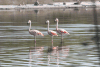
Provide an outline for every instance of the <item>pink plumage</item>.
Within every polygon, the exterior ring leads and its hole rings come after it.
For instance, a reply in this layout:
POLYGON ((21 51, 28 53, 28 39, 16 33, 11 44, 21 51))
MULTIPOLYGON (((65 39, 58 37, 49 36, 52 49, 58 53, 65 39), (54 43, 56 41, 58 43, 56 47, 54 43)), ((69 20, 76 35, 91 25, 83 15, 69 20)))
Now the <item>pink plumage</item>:
POLYGON ((44 36, 40 31, 36 30, 30 30, 29 32, 30 34, 35 36, 39 35, 44 36))
POLYGON ((60 34, 61 34, 61 43, 63 39, 63 35, 65 34, 69 34, 70 35, 67 31, 63 29, 59 29, 58 27, 58 23, 59 21, 57 17, 55 20, 57 23, 56 27, 56 31, 60 34))
POLYGON ((57 29, 56 31, 60 34, 69 34, 70 35, 66 30, 62 29, 57 29))
POLYGON ((59 29, 58 27, 58 23, 59 21, 57 17, 55 20, 56 21, 57 21, 56 31, 60 34, 62 35, 65 34, 69 34, 70 35, 67 31, 63 29, 59 29))
POLYGON ((46 23, 48 23, 48 34, 52 36, 52 45, 53 43, 53 36, 58 36, 56 32, 51 30, 49 30, 49 20, 47 20, 46 23))
POLYGON ((54 36, 58 36, 56 32, 51 30, 49 30, 48 33, 49 35, 54 36))
MULTIPOLYGON (((35 39, 36 37, 37 36, 39 35, 44 36, 40 31, 36 30, 31 30, 31 20, 29 20, 28 23, 30 23, 29 32, 32 36, 33 34, 35 39)), ((36 39, 35 42, 36 44, 36 39)))

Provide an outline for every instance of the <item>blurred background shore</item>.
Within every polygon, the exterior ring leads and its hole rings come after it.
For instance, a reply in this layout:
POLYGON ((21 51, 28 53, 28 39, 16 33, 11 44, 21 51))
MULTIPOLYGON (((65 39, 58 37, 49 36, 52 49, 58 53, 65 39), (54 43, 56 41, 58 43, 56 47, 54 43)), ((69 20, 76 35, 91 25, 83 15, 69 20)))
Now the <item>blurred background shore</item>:
MULTIPOLYGON (((36 3, 36 0, 0 0, 0 5, 13 5, 26 4, 34 4, 35 1, 36 3)), ((74 2, 78 0, 38 0, 40 4, 50 4, 54 2, 74 2)), ((90 1, 91 3, 91 0, 79 0, 82 1, 90 1)), ((94 1, 98 1, 100 0, 96 0, 94 1)))

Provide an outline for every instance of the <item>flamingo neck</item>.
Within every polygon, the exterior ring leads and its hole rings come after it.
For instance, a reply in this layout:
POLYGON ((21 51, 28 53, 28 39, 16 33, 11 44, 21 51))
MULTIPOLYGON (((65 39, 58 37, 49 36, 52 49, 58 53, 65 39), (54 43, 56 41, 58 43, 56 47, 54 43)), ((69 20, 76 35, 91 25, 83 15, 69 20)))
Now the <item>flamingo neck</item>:
POLYGON ((29 30, 30 32, 31 26, 31 22, 30 25, 29 30))
POLYGON ((47 29, 49 32, 49 21, 48 24, 48 29, 47 29))
POLYGON ((57 20, 56 30, 58 30, 58 22, 57 20))

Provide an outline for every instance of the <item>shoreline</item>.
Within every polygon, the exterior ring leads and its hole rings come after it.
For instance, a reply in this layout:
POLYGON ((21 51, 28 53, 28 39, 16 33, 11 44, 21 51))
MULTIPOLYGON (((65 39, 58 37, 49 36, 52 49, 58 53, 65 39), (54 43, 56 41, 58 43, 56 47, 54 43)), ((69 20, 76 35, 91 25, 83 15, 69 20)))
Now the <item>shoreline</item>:
POLYGON ((17 9, 49 9, 54 8, 52 9, 59 8, 85 8, 96 7, 100 7, 100 1, 96 1, 95 3, 89 2, 82 2, 79 4, 76 3, 78 2, 64 2, 67 4, 63 4, 63 2, 56 2, 52 4, 45 4, 41 5, 41 4, 37 6, 36 6, 33 4, 19 5, 0 5, 0 10, 4 10, 17 9))

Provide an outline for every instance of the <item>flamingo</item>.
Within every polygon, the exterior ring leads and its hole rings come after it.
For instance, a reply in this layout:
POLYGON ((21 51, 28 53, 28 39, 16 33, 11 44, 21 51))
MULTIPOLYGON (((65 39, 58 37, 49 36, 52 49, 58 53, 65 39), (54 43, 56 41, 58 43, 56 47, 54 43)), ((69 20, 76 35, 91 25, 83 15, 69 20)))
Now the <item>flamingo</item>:
POLYGON ((48 34, 51 35, 52 39, 52 45, 53 43, 53 36, 58 36, 56 32, 51 30, 49 30, 49 20, 47 20, 46 23, 48 23, 48 27, 47 31, 48 29, 48 34))
POLYGON ((31 30, 31 20, 29 20, 28 23, 30 23, 29 32, 31 35, 34 35, 34 41, 36 45, 36 36, 40 35, 43 36, 44 36, 40 31, 36 30, 31 30))
POLYGON ((58 23, 59 21, 57 17, 55 20, 57 23, 56 27, 56 31, 60 34, 61 34, 62 41, 63 39, 63 35, 66 34, 70 35, 67 31, 63 29, 59 29, 58 27, 58 23))

